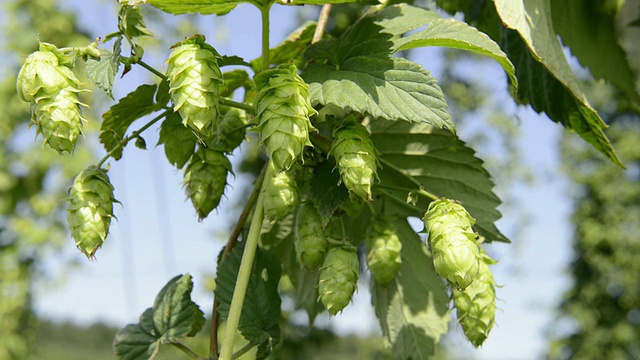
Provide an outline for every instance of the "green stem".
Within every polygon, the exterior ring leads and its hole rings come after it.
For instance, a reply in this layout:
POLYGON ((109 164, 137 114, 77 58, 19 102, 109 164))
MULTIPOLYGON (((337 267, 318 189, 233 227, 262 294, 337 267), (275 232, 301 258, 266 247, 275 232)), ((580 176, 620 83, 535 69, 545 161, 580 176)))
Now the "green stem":
POLYGON ((243 347, 232 355, 232 360, 238 359, 238 358, 246 353, 254 347, 255 346, 251 343, 248 343, 243 347))
POLYGON ((249 113, 253 115, 255 113, 255 109, 253 106, 243 103, 223 98, 218 98, 219 102, 221 105, 238 108, 244 110, 249 113))
MULTIPOLYGON (((249 280, 262 226, 264 209, 262 192, 259 193, 257 201, 246 242, 244 251, 228 315, 221 352, 220 360, 232 360, 234 344, 237 330, 249 280)), ((271 170, 267 169, 265 177, 267 178, 271 176, 271 170)))
POLYGON ((270 52, 269 36, 270 28, 269 18, 270 8, 271 4, 260 7, 262 18, 262 71, 268 70, 270 63, 270 58, 269 60, 270 52))
POLYGON ((154 118, 137 130, 130 135, 126 137, 117 145, 106 154, 99 162, 96 166, 99 168, 117 151, 127 145, 129 141, 136 138, 143 132, 154 124, 161 120, 162 118, 166 117, 170 110, 166 110, 159 115, 154 118))
POLYGON ((171 342, 169 344, 184 352, 186 354, 192 359, 199 360, 204 359, 185 345, 179 342, 171 342))
POLYGON ((140 60, 136 63, 138 64, 163 80, 167 80, 167 77, 163 74, 154 68, 144 62, 145 61, 140 60))
MULTIPOLYGON (((237 242, 237 240, 260 194, 267 167, 266 163, 254 184, 254 188, 230 235, 222 255, 222 261, 224 261, 237 242)), ((214 360, 218 358, 218 343, 217 339, 218 335, 219 317, 218 306, 219 308, 219 301, 215 297, 213 306, 211 326, 210 351, 211 356, 214 360)))
POLYGON ((332 5, 330 4, 324 4, 321 11, 312 40, 312 45, 318 42, 322 39, 328 20, 332 5))

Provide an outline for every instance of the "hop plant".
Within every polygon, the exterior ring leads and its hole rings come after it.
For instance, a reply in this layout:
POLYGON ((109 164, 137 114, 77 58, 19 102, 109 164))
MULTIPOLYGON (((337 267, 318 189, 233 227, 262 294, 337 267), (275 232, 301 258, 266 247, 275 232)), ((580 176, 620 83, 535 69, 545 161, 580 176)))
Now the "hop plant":
POLYGON ((226 185, 227 174, 232 171, 231 164, 227 158, 222 152, 203 147, 194 153, 185 171, 184 178, 184 183, 186 192, 198 214, 200 220, 206 218, 210 212, 218 206, 225 189, 226 185))
POLYGON ((298 192, 294 175, 291 171, 274 172, 272 163, 270 161, 271 173, 273 176, 266 180, 264 191, 264 198, 263 202, 265 215, 268 220, 275 221, 282 219, 294 208, 298 200, 298 192))
POLYGON ((397 234, 395 226, 391 223, 384 220, 380 220, 374 224, 373 230, 367 241, 367 263, 373 277, 377 282, 383 286, 389 285, 396 275, 401 265, 401 254, 402 244, 397 234))
POLYGON ((39 50, 28 56, 17 77, 17 87, 18 93, 22 100, 32 103, 32 118, 37 127, 37 132, 43 135, 44 142, 61 154, 70 153, 74 150, 76 141, 81 132, 84 119, 80 112, 80 106, 87 106, 79 101, 78 93, 82 92, 79 81, 70 69, 70 61, 53 45, 41 42, 39 50))
POLYGON ((319 289, 320 300, 331 315, 335 315, 342 310, 349 304, 356 289, 359 276, 359 266, 358 259, 355 247, 346 245, 330 247, 327 253, 320 272, 319 289))
POLYGON ((480 347, 487 337, 495 322, 496 299, 494 278, 488 264, 494 262, 484 254, 486 260, 481 262, 480 265, 477 279, 472 282, 466 289, 462 290, 454 288, 452 291, 452 296, 457 312, 458 320, 462 327, 466 336, 475 347, 480 347))
POLYGON ((328 241, 323 230, 320 216, 314 205, 310 202, 306 202, 301 205, 298 211, 296 222, 296 231, 294 244, 298 262, 301 266, 310 271, 317 269, 324 261, 328 246, 328 241))
POLYGON ((174 110, 180 113, 183 120, 183 124, 190 127, 197 132, 207 136, 212 135, 215 129, 218 116, 218 88, 222 85, 223 78, 217 62, 218 52, 211 46, 205 43, 205 37, 201 35, 195 35, 175 45, 167 61, 168 65, 167 74, 169 81, 171 99, 174 105, 174 110))
POLYGON ((472 283, 478 274, 482 258, 481 249, 475 240, 476 236, 472 229, 474 221, 463 206, 453 201, 445 199, 432 202, 423 218, 425 227, 429 234, 435 271, 445 278, 452 284, 461 289, 465 288, 472 283))
POLYGON ((93 258, 96 251, 101 247, 107 236, 113 214, 113 203, 118 201, 113 196, 114 189, 107 175, 107 170, 94 166, 90 166, 78 175, 69 191, 67 214, 67 220, 71 234, 79 250, 89 258, 93 258))
POLYGON ((207 141, 208 146, 212 148, 217 149, 226 153, 230 153, 240 145, 245 140, 246 132, 246 119, 238 109, 231 109, 224 114, 217 127, 215 134, 211 140, 207 141))
POLYGON ((276 171, 288 170, 301 155, 306 146, 313 146, 309 140, 309 131, 316 131, 308 118, 316 113, 311 104, 309 98, 308 86, 298 74, 295 65, 284 65, 277 68, 268 70, 258 74, 255 78, 256 87, 258 91, 255 101, 256 107, 256 116, 259 122, 258 130, 261 136, 261 143, 265 148, 267 153, 274 164, 276 171))
POLYGON ((329 154, 334 156, 338 168, 341 176, 341 180, 345 185, 350 193, 354 194, 365 200, 372 201, 372 195, 371 188, 376 177, 377 179, 377 161, 375 149, 370 139, 368 130, 363 125, 356 121, 350 120, 346 120, 344 124, 334 130, 334 139, 332 147, 329 154))

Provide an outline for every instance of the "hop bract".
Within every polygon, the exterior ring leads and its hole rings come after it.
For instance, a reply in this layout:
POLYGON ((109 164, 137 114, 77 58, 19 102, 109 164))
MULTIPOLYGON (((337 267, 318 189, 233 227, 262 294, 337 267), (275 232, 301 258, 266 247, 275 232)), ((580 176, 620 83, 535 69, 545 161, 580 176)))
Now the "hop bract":
POLYGON ((67 220, 71 234, 81 252, 89 258, 93 258, 96 251, 101 247, 107 236, 113 214, 113 203, 117 201, 113 195, 114 189, 107 175, 107 171, 94 166, 90 166, 78 175, 69 191, 67 214, 67 220))
POLYGON ((338 168, 341 176, 341 180, 345 185, 349 192, 358 196, 363 199, 368 201, 372 200, 372 195, 371 188, 377 176, 377 163, 376 152, 369 136, 369 132, 363 125, 356 121, 348 120, 334 131, 334 139, 330 154, 334 156, 338 168))
POLYGON ((256 107, 256 116, 259 122, 258 130, 261 136, 261 143, 265 148, 277 171, 288 170, 301 155, 305 146, 313 146, 309 140, 309 131, 316 131, 308 118, 316 113, 311 104, 309 98, 308 86, 297 73, 297 68, 293 65, 282 66, 262 72, 255 77, 255 81, 258 92, 255 99, 256 107))
POLYGON ((298 211, 296 222, 295 242, 294 243, 298 261, 301 266, 310 271, 317 269, 324 261, 328 246, 328 241, 323 230, 320 216, 314 205, 310 202, 306 202, 301 205, 298 211))
POLYGON ((210 212, 218 206, 227 183, 227 175, 232 169, 231 164, 225 155, 219 151, 206 148, 200 148, 194 154, 185 170, 184 179, 184 183, 186 192, 198 214, 200 220, 206 218, 210 212))
POLYGON ((495 322, 496 297, 495 290, 495 282, 491 271, 486 262, 482 261, 480 265, 477 279, 470 284, 466 289, 462 290, 454 288, 452 291, 452 296, 457 312, 458 320, 462 327, 466 336, 475 347, 480 347, 487 337, 495 322))
POLYGON ((218 116, 218 89, 223 80, 217 61, 218 53, 215 49, 206 43, 203 35, 195 35, 175 45, 167 61, 168 65, 167 75, 169 80, 171 99, 174 105, 174 110, 180 113, 183 123, 198 132, 208 136, 214 132, 218 116))
POLYGON ((401 265, 401 254, 402 244, 397 234, 395 226, 392 223, 382 220, 375 223, 371 236, 367 239, 367 263, 373 277, 377 282, 383 286, 387 286, 395 277, 401 265))
POLYGON ((292 172, 288 171, 274 172, 272 163, 269 163, 272 168, 271 174, 273 175, 269 179, 265 179, 266 183, 264 189, 264 198, 263 202, 265 215, 268 220, 273 221, 279 220, 286 216, 295 206, 298 200, 298 193, 295 178, 292 172))
POLYGON ((32 116, 37 128, 37 132, 43 135, 45 143, 61 154, 70 153, 74 150, 76 141, 81 132, 83 120, 80 111, 80 106, 87 106, 79 101, 78 93, 86 90, 80 90, 80 83, 69 67, 69 60, 53 45, 41 42, 39 50, 28 56, 18 75, 17 82, 18 93, 23 100, 32 103, 32 116))
POLYGON ((331 315, 335 315, 342 310, 349 304, 356 289, 359 276, 359 265, 355 246, 344 246, 335 246, 330 248, 327 253, 322 267, 320 272, 319 289, 320 300, 331 315))
POLYGON ((461 289, 465 288, 471 284, 477 276, 482 258, 482 251, 475 240, 476 236, 471 227, 474 222, 463 206, 448 199, 443 199, 432 202, 423 218, 431 246, 434 265, 436 272, 445 278, 452 284, 461 289))

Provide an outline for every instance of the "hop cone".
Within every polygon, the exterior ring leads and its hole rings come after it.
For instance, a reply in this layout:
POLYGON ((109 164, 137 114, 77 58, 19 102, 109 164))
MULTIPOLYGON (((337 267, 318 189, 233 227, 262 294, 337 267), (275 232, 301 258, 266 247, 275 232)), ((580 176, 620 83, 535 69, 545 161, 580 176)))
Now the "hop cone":
POLYGON ((476 236, 471 227, 474 221, 462 205, 446 199, 442 199, 431 203, 423 218, 431 246, 434 265, 436 272, 447 279, 451 283, 462 290, 471 284, 477 276, 482 258, 481 249, 475 241, 476 236))
POLYGON ((266 180, 264 199, 263 201, 265 214, 266 218, 271 221, 276 221, 281 219, 289 213, 297 203, 298 197, 297 187, 293 173, 289 171, 276 172, 272 171, 273 176, 266 180))
POLYGON ((90 166, 78 175, 69 191, 67 217, 69 227, 77 247, 89 258, 93 258, 95 253, 105 241, 113 215, 113 203, 117 201, 113 195, 114 188, 111 184, 106 171, 95 166, 90 166))
POLYGON ((454 288, 452 292, 453 301, 457 310, 458 319, 463 329, 466 336, 475 347, 480 347, 487 337, 494 324, 495 320, 496 299, 494 278, 486 262, 481 261, 478 276, 466 289, 462 290, 454 288))
POLYGON ((312 203, 307 202, 301 205, 298 211, 296 222, 295 247, 298 261, 301 266, 310 271, 317 269, 324 261, 328 246, 328 242, 323 231, 320 215, 312 203))
POLYGON ((255 80, 258 93, 256 97, 256 116, 259 122, 258 130, 261 134, 261 143, 265 148, 277 171, 288 170, 301 155, 305 146, 312 146, 309 140, 309 131, 317 131, 311 124, 309 117, 317 112, 312 108, 309 98, 308 86, 297 73, 297 68, 293 65, 288 65, 265 71, 257 76, 255 80))
POLYGON ((351 246, 338 246, 336 247, 331 247, 327 253, 320 273, 319 288, 320 299, 330 314, 335 315, 342 310, 349 304, 356 289, 359 275, 359 266, 356 248, 351 246))
POLYGON ((83 119, 81 115, 79 106, 87 106, 79 101, 78 96, 80 83, 71 70, 65 57, 56 47, 50 44, 40 43, 40 50, 35 52, 28 56, 18 75, 17 82, 17 89, 20 96, 23 100, 31 103, 34 122, 37 126, 37 132, 43 135, 45 143, 61 154, 70 153, 74 150, 76 141, 81 132, 83 119))
POLYGON ((343 125, 337 128, 334 132, 334 141, 330 153, 335 158, 337 166, 340 172, 342 181, 350 192, 365 200, 372 200, 371 188, 377 175, 377 163, 376 152, 370 139, 369 133, 365 127, 356 121, 346 121, 343 125))
POLYGON ((210 212, 218 206, 226 186, 227 173, 231 172, 231 164, 225 155, 219 151, 206 148, 200 148, 194 154, 185 170, 184 181, 186 192, 198 214, 200 220, 206 218, 210 212))
POLYGON ((375 223, 372 234, 367 241, 367 258, 368 266, 374 279, 383 286, 387 286, 393 280, 399 269, 401 264, 401 256, 400 254, 402 247, 401 241, 396 232, 396 227, 391 223, 383 220, 375 223))
POLYGON ((215 49, 206 43, 203 35, 195 35, 182 42, 175 45, 167 61, 168 65, 167 75, 169 80, 171 99, 174 105, 174 110, 179 112, 185 125, 204 135, 213 135, 218 114, 218 89, 223 80, 217 61, 219 55, 215 49))

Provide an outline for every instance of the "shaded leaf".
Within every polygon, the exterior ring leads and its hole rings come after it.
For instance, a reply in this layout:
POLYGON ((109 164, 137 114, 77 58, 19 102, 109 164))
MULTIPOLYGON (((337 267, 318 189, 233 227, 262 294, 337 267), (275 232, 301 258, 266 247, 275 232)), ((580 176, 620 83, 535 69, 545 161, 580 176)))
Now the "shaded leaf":
MULTIPOLYGON (((100 132, 100 142, 104 145, 107 152, 116 148, 124 139, 128 127, 136 120, 143 116, 151 113, 157 110, 154 101, 154 96, 156 91, 157 85, 149 85, 145 84, 140 86, 135 90, 119 100, 119 102, 111 107, 107 112, 103 114, 103 120, 100 132)), ((120 159, 122 155, 122 147, 111 156, 116 160, 120 159)))
POLYGON ((567 129, 576 131, 580 136, 609 158, 615 164, 622 166, 613 148, 603 131, 607 126, 597 113, 590 106, 574 74, 569 65, 554 31, 551 17, 549 0, 534 0, 518 1, 494 0, 498 14, 507 28, 517 31, 506 31, 502 46, 516 67, 516 74, 519 83, 518 100, 530 104, 538 112, 544 111, 553 121, 562 123, 567 129))
POLYGON ((245 88, 245 89, 253 87, 253 81, 245 70, 236 69, 223 73, 224 85, 218 94, 223 97, 231 97, 235 90, 241 87, 245 88))
POLYGON ((128 360, 153 359, 157 353, 160 345, 177 341, 181 338, 194 335, 200 330, 204 323, 204 315, 197 305, 191 301, 191 294, 193 287, 191 276, 187 275, 179 275, 170 280, 161 290, 156 297, 153 307, 144 311, 138 324, 130 324, 117 332, 114 341, 114 348, 119 358, 128 360))
POLYGON ((412 216, 421 218, 432 200, 419 192, 422 188, 437 196, 459 200, 477 221, 474 227, 488 241, 509 241, 496 227, 494 223, 502 216, 497 208, 502 202, 493 192, 494 185, 488 172, 483 168, 481 160, 475 157, 474 151, 450 133, 424 124, 411 124, 404 122, 393 122, 378 120, 371 123, 371 137, 375 147, 380 153, 379 157, 382 167, 379 173, 380 183, 373 187, 375 197, 385 198, 385 213, 395 213, 401 217, 412 216))
POLYGON ((182 119, 178 113, 170 113, 162 123, 159 136, 158 145, 164 144, 165 154, 170 163, 178 168, 182 168, 189 160, 194 153, 197 139, 191 130, 182 123, 182 119))
POLYGON ((396 222, 399 237, 402 241, 402 248, 401 253, 402 263, 397 275, 388 287, 383 287, 372 280, 372 300, 376 315, 379 319, 385 340, 391 348, 394 358, 399 359, 425 360, 430 359, 441 336, 446 333, 450 316, 448 306, 449 301, 444 283, 433 268, 432 261, 426 246, 411 228, 406 221, 396 222))
POLYGON ((340 175, 333 162, 329 161, 324 161, 317 167, 309 185, 312 190, 308 192, 317 209, 322 220, 322 224, 326 225, 337 209, 349 199, 349 194, 344 184, 340 183, 340 175))
POLYGON ((236 56, 232 56, 222 55, 218 60, 218 65, 219 67, 230 66, 245 66, 250 67, 250 64, 245 61, 242 57, 236 56))
POLYGON ((627 55, 619 42, 619 38, 616 28, 615 14, 598 10, 598 0, 576 2, 565 0, 554 0, 550 2, 554 29, 561 37, 564 45, 569 47, 572 53, 580 62, 584 66, 589 68, 594 77, 607 80, 625 92, 628 98, 640 105, 640 97, 636 90, 635 81, 636 77, 627 59, 627 55))
POLYGON ((143 2, 153 6, 163 11, 174 15, 199 13, 204 15, 211 14, 222 15, 226 14, 243 1, 231 0, 191 0, 187 2, 180 0, 134 0, 135 3, 143 2))
MULTIPOLYGON (((238 328, 244 337, 252 344, 258 346, 258 352, 257 359, 264 359, 269 355, 274 346, 280 342, 280 330, 279 325, 281 301, 277 287, 281 277, 281 269, 280 262, 267 250, 258 247, 252 268, 248 287, 241 314, 238 328)), ((244 241, 233 249, 218 268, 215 293, 220 305, 218 309, 222 319, 227 319, 244 248, 244 241)))

